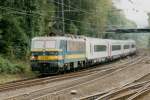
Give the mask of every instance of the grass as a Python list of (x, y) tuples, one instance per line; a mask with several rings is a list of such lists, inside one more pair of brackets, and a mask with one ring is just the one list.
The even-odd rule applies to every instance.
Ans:
[(34, 77), (37, 75), (33, 74), (28, 75), (20, 74), (6, 74), (2, 73), (1, 75), (0, 73), (0, 84), (3, 84), (9, 82), (20, 80)]
[(18, 80), (21, 80), (22, 78), (20, 75), (16, 74), (14, 75), (6, 74), (2, 73), (4, 74), (0, 74), (0, 84), (4, 84), (4, 83)]
[(30, 68), (30, 64), (27, 62), (22, 61), (20, 60), (12, 59), (8, 59), (1, 56), (0, 57), (0, 84), (2, 84), (8, 82), (19, 80), (29, 78), (34, 77), (37, 75), (31, 71)]

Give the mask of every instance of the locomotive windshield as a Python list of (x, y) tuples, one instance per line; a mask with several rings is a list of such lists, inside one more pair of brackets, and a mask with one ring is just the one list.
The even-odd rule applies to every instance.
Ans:
[(44, 41), (43, 41), (37, 40), (39, 41), (33, 41), (32, 44), (32, 49), (39, 49), (44, 48)]
[(48, 41), (40, 40), (34, 40), (36, 41), (32, 41), (32, 49), (44, 49), (42, 48), (46, 49), (45, 48), (47, 49), (52, 48), (56, 48), (56, 41), (52, 40), (46, 40)]
[(45, 41), (45, 48), (56, 48), (56, 41), (51, 41), (53, 40), (49, 41)]

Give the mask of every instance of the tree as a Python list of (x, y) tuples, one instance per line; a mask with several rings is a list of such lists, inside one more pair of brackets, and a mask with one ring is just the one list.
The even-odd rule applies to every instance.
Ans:
[[(51, 32), (62, 32), (64, 26), (65, 28), (65, 33), (69, 33), (78, 35), (82, 35), (94, 37), (102, 37), (105, 35), (104, 32), (108, 26), (116, 25), (126, 25), (131, 26), (135, 23), (133, 23), (125, 18), (124, 15), (116, 12), (112, 12), (111, 9), (116, 9), (113, 5), (111, 0), (94, 0), (96, 1), (88, 0), (1, 0), (0, 3), (1, 8), (0, 9), (0, 44), (1, 50), (0, 48), (0, 53), (13, 56), (17, 58), (22, 58), (22, 56), (26, 56), (30, 50), (31, 39), (36, 36), (43, 36), (48, 34)], [(64, 1), (64, 4), (62, 4), (62, 1)]]

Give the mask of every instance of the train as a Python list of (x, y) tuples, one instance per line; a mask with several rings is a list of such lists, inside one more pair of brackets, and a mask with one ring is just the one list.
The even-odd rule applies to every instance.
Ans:
[(86, 68), (91, 66), (95, 64), (99, 64), (103, 62), (107, 62), (124, 57), (135, 54), (137, 49), (136, 48), (136, 42), (133, 40), (121, 40), (105, 39), (95, 38), (80, 36), (73, 37), (72, 35), (71, 37), (65, 36), (53, 36), (51, 37), (36, 37), (32, 39), (31, 50), (31, 59), (30, 57), (32, 71), (36, 71), (42, 74), (53, 74), (61, 72), (65, 72), (78, 69)]

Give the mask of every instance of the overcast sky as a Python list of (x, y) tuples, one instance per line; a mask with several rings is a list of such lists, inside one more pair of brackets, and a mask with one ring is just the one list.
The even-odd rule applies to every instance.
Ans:
[(148, 26), (148, 20), (147, 22), (148, 18), (147, 13), (150, 12), (150, 0), (114, 0), (115, 5), (119, 8), (122, 9), (123, 9), (124, 12), (128, 19), (135, 21), (137, 23), (138, 27), (144, 27)]

